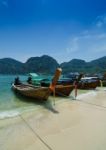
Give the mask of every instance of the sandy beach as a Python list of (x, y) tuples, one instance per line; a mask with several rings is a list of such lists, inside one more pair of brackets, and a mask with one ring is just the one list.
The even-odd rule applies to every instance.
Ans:
[(62, 102), (56, 103), (56, 105), (55, 106), (51, 105), (51, 108), (47, 109), (45, 107), (41, 107), (40, 111), (35, 110), (29, 111), (31, 112), (22, 113), (22, 114), (12, 118), (2, 119), (0, 121), (0, 150), (105, 150), (106, 148), (106, 92), (106, 88), (99, 88), (99, 89), (91, 91), (89, 91), (83, 94), (79, 94), (76, 100), (72, 100), (71, 98), (62, 98)]

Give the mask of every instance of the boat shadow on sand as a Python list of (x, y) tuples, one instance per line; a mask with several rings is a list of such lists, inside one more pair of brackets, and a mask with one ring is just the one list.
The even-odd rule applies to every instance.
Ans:
[(39, 105), (54, 113), (60, 113), (54, 108), (53, 99), (52, 101), (53, 97), (52, 96), (52, 100), (49, 96), (48, 100), (43, 101), (45, 100), (40, 100), (32, 98), (26, 97), (22, 95), (21, 95), (18, 93), (13, 91), (14, 96), (15, 96), (21, 101), (28, 103), (32, 103), (36, 105), (37, 106), (38, 105), (39, 107)]

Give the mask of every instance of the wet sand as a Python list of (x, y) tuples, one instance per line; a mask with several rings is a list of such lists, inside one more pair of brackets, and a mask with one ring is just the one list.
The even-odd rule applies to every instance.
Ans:
[(99, 89), (92, 91), (88, 91), (88, 92), (84, 94), (78, 95), (77, 100), (72, 100), (71, 98), (65, 99), (62, 98), (62, 102), (56, 103), (56, 105), (52, 107), (52, 104), (50, 109), (43, 108), (38, 111), (33, 110), (33, 111), (28, 112), (24, 113), (23, 114), (13, 118), (9, 118), (2, 120), (0, 120), (0, 150), (50, 150), (48, 149), (55, 150), (105, 150), (106, 148), (106, 89), (100, 88)]

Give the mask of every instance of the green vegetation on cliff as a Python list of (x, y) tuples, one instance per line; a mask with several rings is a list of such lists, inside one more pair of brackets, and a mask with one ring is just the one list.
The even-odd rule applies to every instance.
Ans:
[(65, 62), (61, 64), (57, 64), (59, 63), (53, 58), (49, 56), (45, 55), (44, 55), (40, 57), (32, 57), (28, 59), (25, 63), (20, 62), (11, 58), (8, 58), (0, 59), (0, 74), (25, 74), (30, 72), (43, 73), (49, 74), (53, 74), (57, 67), (61, 67), (63, 71), (63, 73), (75, 72), (92, 73), (100, 73), (98, 72), (105, 73), (106, 71), (106, 56), (103, 57), (89, 62), (87, 62), (83, 60), (77, 59), (73, 59), (68, 62)]

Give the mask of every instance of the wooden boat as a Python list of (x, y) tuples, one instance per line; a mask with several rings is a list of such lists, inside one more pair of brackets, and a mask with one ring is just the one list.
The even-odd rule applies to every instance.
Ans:
[[(55, 95), (60, 96), (69, 96), (75, 87), (74, 83), (73, 85), (74, 80), (72, 83), (72, 80), (68, 78), (63, 78), (59, 80), (58, 80), (56, 85), (55, 88)], [(80, 74), (76, 80), (76, 81), (78, 84), (80, 80), (83, 75), (84, 74)], [(48, 83), (47, 85), (44, 81), (42, 85), (44, 86), (48, 85)]]
[(55, 94), (58, 96), (64, 96), (62, 97), (69, 96), (70, 95), (74, 88), (74, 86), (72, 85), (56, 85), (55, 90)]
[[(55, 87), (55, 95), (58, 96), (69, 96), (72, 91), (74, 88), (74, 87), (71, 83), (70, 85), (68, 81), (67, 83), (67, 80), (64, 81), (63, 79), (61, 83), (59, 79), (59, 83), (58, 80)], [(41, 87), (49, 87), (50, 85), (50, 80), (48, 79), (44, 79), (40, 84)], [(36, 86), (36, 84), (32, 84), (35, 86)], [(53, 95), (53, 92), (50, 94)]]
[(12, 87), (12, 89), (16, 92), (24, 96), (37, 99), (42, 100), (47, 100), (49, 96), (53, 91), (53, 90), (55, 87), (57, 80), (58, 80), (62, 70), (59, 68), (58, 68), (55, 73), (53, 80), (50, 86), (48, 87), (39, 87), (27, 84), (21, 84), (19, 81), (19, 84), (14, 84), (13, 82)]
[(31, 98), (33, 98), (41, 100), (47, 100), (51, 93), (52, 92), (50, 88), (44, 87), (38, 87), (32, 86), (25, 84), (15, 85), (13, 82), (12, 87), (12, 89), (16, 92), (24, 96)]
[[(69, 78), (62, 78), (58, 80), (55, 87), (55, 95), (58, 96), (69, 96), (70, 94), (73, 90), (75, 86), (73, 85), (73, 81)], [(51, 80), (52, 79), (46, 78), (44, 79), (39, 83), (41, 87), (49, 87)], [(78, 83), (79, 81), (83, 75), (84, 74), (80, 74), (76, 80)], [(32, 82), (33, 85), (36, 86), (36, 82)], [(53, 91), (51, 94), (53, 95)], [(35, 77), (34, 79), (36, 80)]]
[[(68, 79), (70, 78), (65, 78), (65, 80), (60, 80), (60, 82), (57, 82), (57, 84), (55, 88), (55, 91), (56, 95), (61, 96), (69, 96), (75, 87), (74, 82), (74, 81), (72, 82), (73, 81)], [(77, 84), (78, 84), (80, 80), (83, 75), (84, 74), (80, 74), (76, 80), (75, 81)]]
[(78, 89), (94, 89), (98, 86), (96, 82), (93, 83), (93, 82), (89, 83), (79, 83), (78, 85)]
[[(56, 85), (72, 85), (73, 83), (72, 79), (68, 78), (63, 77), (65, 78), (61, 78), (57, 81)], [(48, 78), (44, 78), (46, 79), (43, 79), (40, 81), (40, 85), (43, 86), (48, 87), (50, 85), (51, 81), (52, 80)]]
[(98, 81), (96, 80), (94, 79), (96, 78), (90, 77), (84, 77), (86, 78), (82, 78), (80, 82), (78, 84), (78, 89), (95, 89), (98, 85)]

